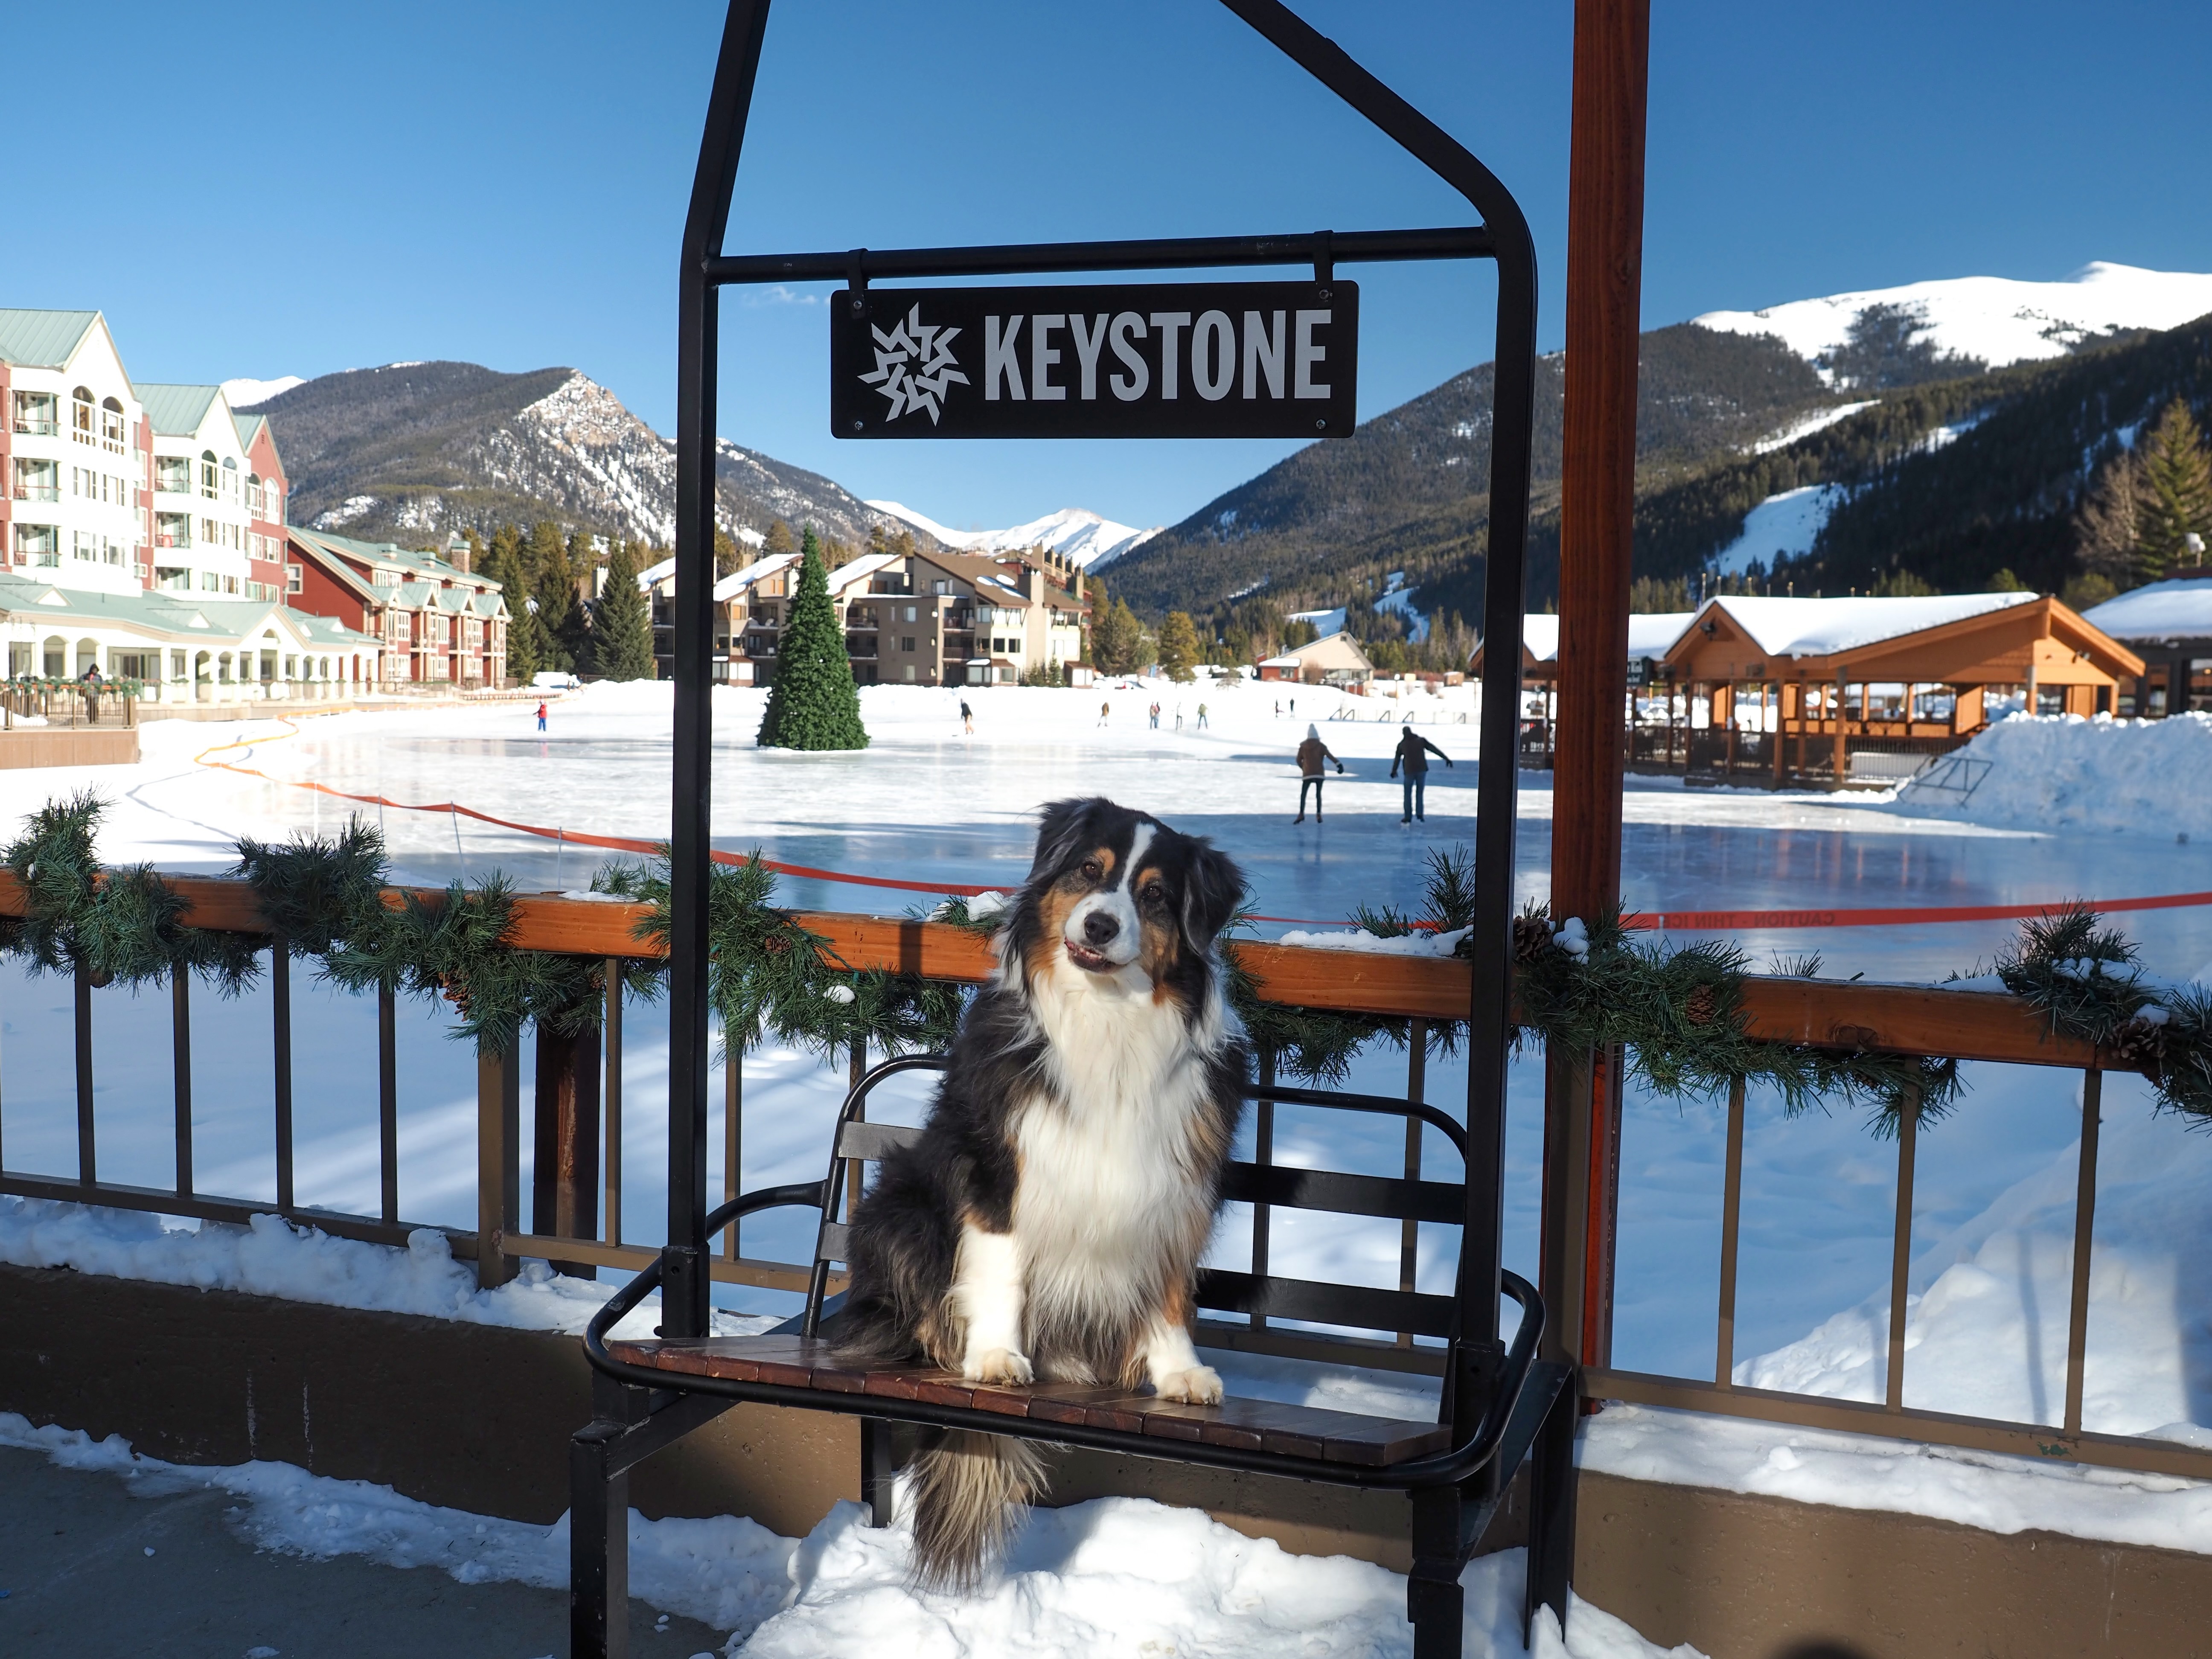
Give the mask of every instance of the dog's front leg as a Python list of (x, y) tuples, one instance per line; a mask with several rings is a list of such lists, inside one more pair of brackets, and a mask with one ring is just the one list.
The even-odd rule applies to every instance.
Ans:
[(963, 1375), (967, 1380), (1024, 1385), (1033, 1380), (1033, 1367), (1023, 1351), (1024, 1285), (1019, 1255), (1012, 1234), (988, 1231), (969, 1221), (963, 1222), (952, 1291), (953, 1308), (964, 1324)]
[(1199, 1404), (1218, 1404), (1224, 1396), (1224, 1386), (1217, 1371), (1200, 1362), (1188, 1328), (1179, 1316), (1181, 1308), (1157, 1310), (1149, 1317), (1142, 1341), (1143, 1358), (1148, 1379), (1162, 1399)]

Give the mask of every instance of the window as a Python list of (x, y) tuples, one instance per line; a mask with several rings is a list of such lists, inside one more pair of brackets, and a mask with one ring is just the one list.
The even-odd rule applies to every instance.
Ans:
[(204, 497), (213, 500), (217, 497), (220, 471), (212, 450), (204, 451), (201, 459), (201, 493)]
[(125, 414), (118, 399), (110, 397), (102, 404), (100, 416), (100, 433), (102, 447), (112, 453), (124, 453), (125, 441)]
[(72, 392), (72, 419), (71, 435), (75, 441), (90, 445), (95, 442), (94, 401), (88, 389), (80, 386)]
[(286, 565), (286, 593), (295, 594), (303, 592), (304, 568), (300, 563), (293, 562)]
[(27, 559), (33, 565), (45, 568), (56, 568), (59, 562), (59, 531), (55, 526), (18, 523), (15, 526), (15, 555), (19, 562)]
[(240, 481), (236, 461), (234, 458), (225, 457), (221, 463), (222, 472), (222, 492), (225, 498), (236, 501), (240, 495)]
[(908, 605), (903, 608), (903, 620), (910, 623), (915, 623), (918, 618), (918, 607), (912, 605)]
[(72, 533), (72, 559), (77, 562), (98, 563), (100, 558), (100, 538), (96, 534), (77, 530)]
[(218, 592), (222, 591), (220, 576), (214, 573), (203, 571), (199, 576), (199, 587), (202, 592)]
[(155, 461), (155, 488), (160, 492), (189, 494), (191, 489), (191, 463), (187, 456), (158, 456)]
[(15, 393), (15, 431), (21, 435), (58, 436), (58, 397), (51, 392), (18, 392)]
[(915, 636), (902, 636), (901, 640), (901, 651), (908, 653), (915, 652), (916, 647), (916, 641)]
[(191, 589), (191, 571), (186, 568), (172, 566), (167, 567), (156, 566), (154, 574), (155, 588), (164, 591), (185, 592)]

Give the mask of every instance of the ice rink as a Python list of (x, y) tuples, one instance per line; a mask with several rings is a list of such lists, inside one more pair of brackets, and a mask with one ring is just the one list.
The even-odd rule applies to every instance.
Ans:
[[(713, 823), (717, 846), (828, 870), (949, 885), (1018, 885), (1040, 801), (1102, 793), (1214, 839), (1245, 867), (1262, 915), (1334, 926), (1358, 902), (1417, 903), (1426, 849), (1473, 840), (1475, 732), (1466, 702), (1424, 697), (1403, 706), (1300, 687), (1243, 687), (968, 690), (976, 731), (963, 733), (956, 692), (889, 687), (862, 694), (872, 747), (845, 756), (757, 750), (758, 693), (719, 690)], [(526, 704), (335, 715), (247, 725), (149, 722), (137, 767), (0, 774), (0, 821), (88, 783), (112, 800), (103, 856), (205, 872), (228, 865), (234, 837), (333, 830), (352, 807), (300, 783), (422, 805), (447, 802), (559, 831), (657, 840), (667, 829), (667, 686), (606, 687), (556, 702), (541, 737)], [(2158, 833), (1994, 828), (1899, 810), (1886, 799), (1686, 789), (1669, 781), (1630, 781), (1623, 897), (1638, 910), (2016, 904), (2212, 889), (2212, 847)], [(2053, 1345), (2063, 1364), (2068, 1212), (2045, 1201), (2079, 1132), (2079, 1074), (1978, 1066), (1959, 1112), (1923, 1134), (1914, 1210), (1918, 1307), (1907, 1398), (1922, 1407), (2044, 1413)], [(1747, 1139), (1737, 1357), (1829, 1392), (1863, 1392), (1857, 1344), (1880, 1347), (1895, 1174), (1894, 1150), (1844, 1115), (1790, 1121), (1754, 1096)], [(2212, 1354), (2205, 1353), (2202, 1224), (2173, 1192), (2206, 1170), (2205, 1139), (2150, 1113), (2147, 1085), (2116, 1075), (2106, 1085), (2107, 1167), (2089, 1372), (2092, 1428), (2212, 1424)], [(1632, 1099), (1625, 1130), (1615, 1364), (1693, 1375), (1711, 1367), (1724, 1114), (1701, 1103)], [(303, 1204), (374, 1208), (374, 1008), (295, 983), (298, 1182)], [(266, 988), (229, 1004), (194, 997), (198, 1186), (256, 1199), (273, 1192)], [(414, 1220), (473, 1221), (474, 1069), (437, 1007), (413, 1005), (402, 1016), (402, 1212)], [(0, 1155), (9, 1170), (76, 1173), (67, 985), (9, 969), (0, 1014)], [(161, 1187), (172, 1181), (168, 999), (111, 989), (95, 995), (102, 1177)], [(525, 888), (580, 888), (605, 854), (439, 811), (374, 806), (401, 878), (428, 882), (504, 869)], [(842, 1079), (805, 1054), (773, 1048), (746, 1060), (743, 1185), (811, 1177)], [(1831, 973), (1923, 981), (1972, 969), (2011, 933), (1990, 922), (1734, 934), (1754, 957), (1817, 949)], [(632, 1012), (625, 1080), (625, 1232), (655, 1241), (665, 1142), (665, 1040), (654, 1009)], [(1286, 1270), (1322, 1252), (1395, 1282), (1395, 1226), (1279, 1213), (1273, 1249)], [(1508, 1259), (1534, 1272), (1541, 1081), (1532, 1054), (1515, 1067)], [(1396, 1134), (1285, 1109), (1276, 1156), (1391, 1173)], [(2155, 972), (2185, 978), (2212, 959), (2212, 911), (2174, 908), (2122, 917)], [(1427, 823), (1402, 827), (1389, 758), (1406, 712), (1458, 764), (1431, 771)], [(1547, 885), (1549, 775), (1522, 774), (1517, 884), (1530, 897)], [(1328, 775), (1327, 821), (1296, 825), (1295, 744), (1311, 720), (1347, 770)], [(900, 913), (929, 894), (789, 879), (784, 899), (807, 907)], [(1406, 1059), (1384, 1048), (1362, 1057), (1358, 1084), (1401, 1092)], [(797, 1221), (748, 1225), (749, 1254), (802, 1251)], [(1464, 1102), (1462, 1068), (1432, 1060), (1428, 1097), (1452, 1110)], [(1242, 1261), (1244, 1223), (1232, 1213), (1216, 1248), (1224, 1263)], [(1439, 1228), (1425, 1251), (1440, 1281), (1454, 1240)]]

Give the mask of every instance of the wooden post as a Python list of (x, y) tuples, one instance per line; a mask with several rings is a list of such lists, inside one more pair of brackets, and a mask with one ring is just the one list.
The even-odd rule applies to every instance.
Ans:
[[(1593, 917), (1618, 902), (1633, 504), (1650, 0), (1577, 0), (1575, 11), (1566, 297), (1559, 647), (1552, 871), (1553, 915)], [(1610, 1090), (1601, 1080), (1618, 1068), (1619, 1056), (1548, 1054), (1540, 1287), (1551, 1312), (1546, 1357), (1580, 1364), (1592, 1335), (1607, 1346), (1614, 1164), (1590, 1157), (1594, 1144), (1610, 1144)], [(1565, 1612), (1572, 1573), (1574, 1511), (1572, 1480), (1534, 1520), (1542, 1583), (1531, 1583), (1526, 1614), (1542, 1604)], [(1563, 1471), (1571, 1465), (1574, 1413), (1561, 1410), (1547, 1423), (1539, 1459)]]
[(517, 1230), (519, 1206), (519, 1054), (498, 1055), (478, 1052), (478, 1141), (477, 1266), (480, 1287), (491, 1288), (512, 1279), (520, 1270), (520, 1259), (504, 1254), (505, 1234)]
[[(534, 1158), (532, 1187), (532, 1228), (538, 1235), (584, 1239), (597, 1238), (600, 1096), (600, 1037), (595, 1030), (564, 1036), (540, 1024), (536, 1033), (537, 1060), (534, 1089)], [(555, 1261), (556, 1272), (583, 1278), (596, 1277), (595, 1268), (580, 1262)]]

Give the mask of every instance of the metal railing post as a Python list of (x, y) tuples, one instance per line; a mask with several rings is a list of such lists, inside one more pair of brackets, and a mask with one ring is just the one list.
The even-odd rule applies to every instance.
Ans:
[(1891, 1272), (1887, 1365), (1884, 1404), (1886, 1411), (1895, 1413), (1903, 1409), (1907, 1293), (1913, 1217), (1913, 1194), (1919, 1091), (1909, 1088), (1900, 1105), (1899, 1118), (1898, 1188)]
[(1746, 1085), (1741, 1078), (1731, 1081), (1729, 1101), (1715, 1376), (1716, 1388), (1732, 1389), (1741, 1218)]
[[(725, 1127), (723, 1153), (724, 1170), (723, 1198), (725, 1202), (738, 1196), (742, 1189), (742, 1110), (743, 1107), (742, 1048), (726, 1028), (725, 1034), (724, 1085)], [(726, 1260), (734, 1263), (739, 1257), (740, 1222), (734, 1218), (725, 1230), (724, 1254)]]
[[(1427, 1021), (1417, 1018), (1409, 1021), (1409, 1046), (1407, 1099), (1413, 1104), (1425, 1103)], [(1419, 1224), (1409, 1218), (1401, 1221), (1399, 1285), (1401, 1292), (1413, 1291), (1418, 1271)], [(1409, 1115), (1406, 1121), (1403, 1174), (1408, 1182), (1418, 1182), (1421, 1177), (1423, 1126), (1418, 1117)], [(1396, 1333), (1396, 1346), (1413, 1346), (1412, 1333)]]
[(2063, 1430), (2069, 1436), (2081, 1433), (2081, 1425), (2100, 1118), (2102, 1071), (2094, 1067), (2085, 1070), (2069, 1308)]
[(270, 946), (274, 1079), (274, 1119), (276, 1166), (276, 1203), (280, 1213), (290, 1214), (295, 1205), (294, 1147), (292, 1042), (289, 943), (280, 939)]
[[(1254, 1206), (1251, 1239), (1251, 1273), (1255, 1281), (1255, 1306), (1249, 1316), (1250, 1326), (1255, 1330), (1266, 1328), (1265, 1282), (1270, 1274), (1271, 1206), (1262, 1202)], [(1272, 1164), (1274, 1102), (1263, 1098), (1255, 1103), (1254, 1164), (1263, 1169)], [(1272, 1088), (1276, 1081), (1276, 1055), (1273, 1048), (1261, 1046), (1257, 1057), (1259, 1083), (1262, 1090)]]
[(604, 1225), (605, 1243), (618, 1246), (622, 1241), (622, 1071), (623, 1056), (622, 959), (610, 957), (607, 960), (606, 1008), (604, 1024), (605, 1078), (603, 1113), (604, 1128), (603, 1176), (605, 1190)]
[(89, 969), (78, 963), (73, 974), (73, 1016), (79, 1172), (79, 1183), (88, 1188), (98, 1182), (92, 1048), (92, 985)]
[(180, 965), (172, 968), (173, 1045), (175, 1189), (179, 1198), (190, 1198), (194, 1186), (192, 1104), (189, 990), (190, 971)]
[(380, 984), (378, 991), (379, 1037), (379, 1136), (380, 1218), (390, 1224), (398, 1220), (398, 1161), (397, 1111), (397, 1030), (395, 986), (387, 981)]

